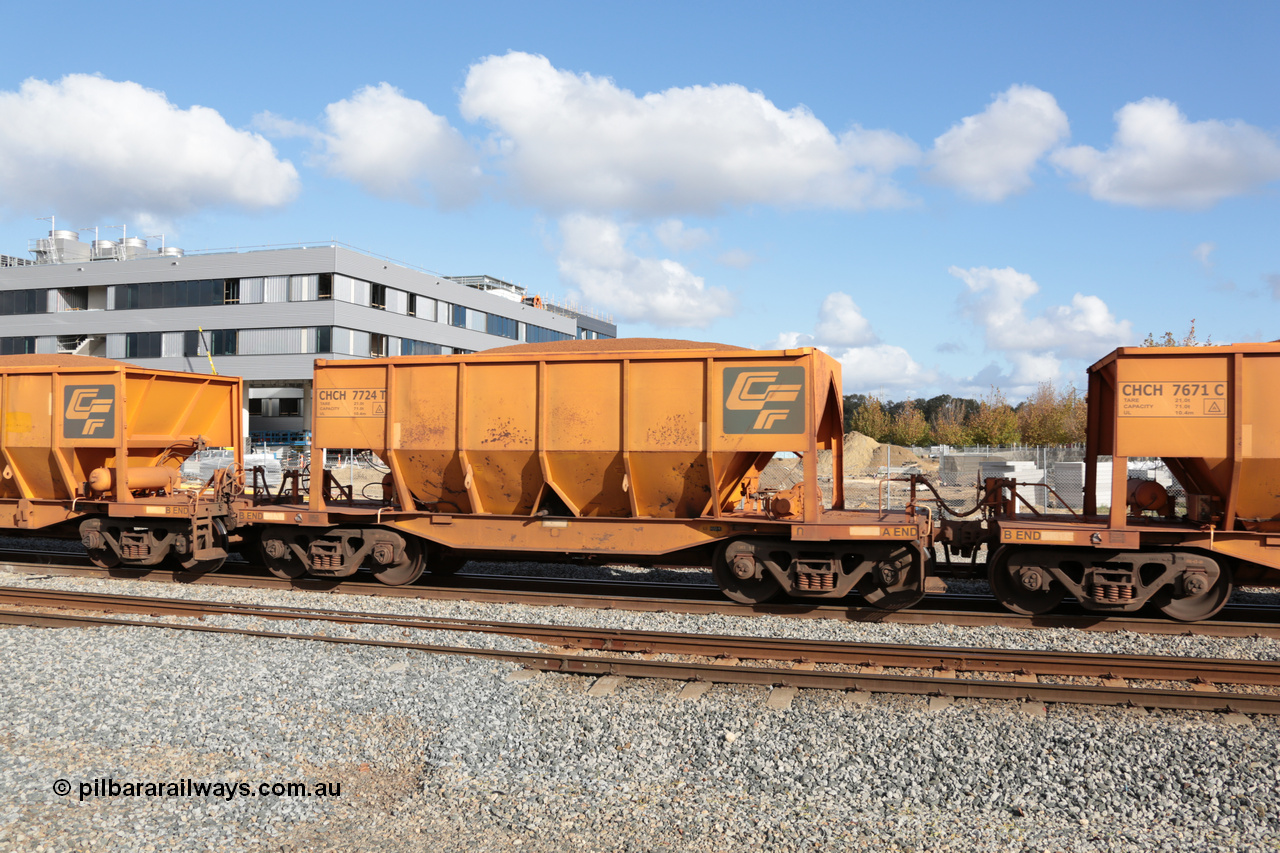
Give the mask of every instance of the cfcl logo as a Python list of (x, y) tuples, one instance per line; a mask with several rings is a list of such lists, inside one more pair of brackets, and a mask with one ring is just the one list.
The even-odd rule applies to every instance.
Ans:
[(768, 433), (773, 434), (798, 434), (804, 432), (805, 420), (805, 373), (803, 367), (784, 367), (768, 369), (753, 367), (749, 368), (726, 368), (723, 377), (725, 392), (724, 431), (728, 434)]
[(115, 387), (111, 385), (86, 385), (82, 386), (65, 386), (64, 391), (64, 438), (83, 438), (106, 439), (114, 438), (114, 419)]

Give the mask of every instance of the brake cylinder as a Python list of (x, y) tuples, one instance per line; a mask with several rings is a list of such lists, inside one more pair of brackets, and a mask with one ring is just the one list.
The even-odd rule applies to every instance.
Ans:
[[(128, 487), (132, 490), (140, 489), (173, 491), (180, 480), (181, 474), (176, 468), (163, 467), (129, 467), (128, 472)], [(96, 492), (105, 492), (114, 488), (116, 468), (96, 468), (90, 474), (88, 480), (89, 487)]]

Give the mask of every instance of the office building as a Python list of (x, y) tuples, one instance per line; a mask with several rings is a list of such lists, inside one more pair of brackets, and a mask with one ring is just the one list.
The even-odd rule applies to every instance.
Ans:
[(242, 376), (245, 380), (251, 440), (260, 445), (302, 442), (309, 427), (310, 379), (314, 360), (473, 352), (514, 343), (617, 337), (612, 319), (586, 309), (546, 303), (519, 286), (488, 276), (444, 277), (337, 243), (189, 253), (171, 246), (152, 247), (142, 238), (80, 242), (78, 231), (54, 230), (30, 246), (31, 259), (0, 255), (0, 353), (66, 353), (107, 357), (154, 368)]

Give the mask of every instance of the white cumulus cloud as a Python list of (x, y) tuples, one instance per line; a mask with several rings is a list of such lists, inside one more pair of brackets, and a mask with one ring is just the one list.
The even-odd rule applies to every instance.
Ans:
[(688, 227), (681, 221), (677, 219), (669, 219), (661, 222), (653, 228), (654, 234), (662, 245), (674, 252), (685, 252), (699, 248), (711, 241), (712, 237), (705, 229)]
[(0, 205), (23, 210), (57, 211), (61, 216), (92, 218), (107, 216), (166, 218), (213, 207), (258, 209), (285, 205), (296, 197), (300, 186), (294, 165), (278, 158), (271, 144), (260, 135), (233, 128), (213, 109), (195, 105), (185, 110), (171, 103), (164, 94), (129, 81), (114, 81), (95, 75), (71, 74), (56, 82), (27, 79), (17, 91), (0, 91)]
[(903, 390), (918, 388), (935, 382), (937, 375), (918, 364), (904, 348), (882, 342), (851, 296), (842, 292), (832, 292), (825, 298), (818, 312), (818, 320), (812, 333), (783, 332), (772, 342), (766, 345), (765, 349), (785, 349), (799, 347), (815, 347), (831, 355), (841, 363), (844, 389), (848, 394), (888, 388)]
[[(478, 195), (480, 175), (479, 158), (474, 149), (446, 119), (431, 112), (425, 104), (405, 96), (401, 91), (385, 82), (375, 86), (366, 86), (350, 98), (327, 105), (325, 113), (325, 130), (319, 137), (323, 152), (319, 157), (331, 173), (351, 180), (375, 195), (420, 203), (433, 196), (442, 207), (458, 207), (471, 201)], [(280, 129), (288, 132), (290, 123), (280, 122)], [(304, 132), (294, 128), (295, 135)]]
[(1117, 128), (1111, 147), (1103, 152), (1089, 146), (1076, 146), (1058, 151), (1051, 157), (1057, 165), (1079, 178), (1093, 199), (1144, 207), (1207, 208), (1228, 197), (1245, 194), (1280, 178), (1280, 146), (1273, 135), (1240, 121), (1189, 121), (1174, 103), (1157, 97), (1125, 105), (1115, 114)]
[(1117, 319), (1101, 298), (1077, 293), (1068, 305), (1050, 306), (1036, 316), (1028, 316), (1026, 303), (1040, 291), (1039, 285), (1028, 275), (1011, 268), (994, 269), (983, 267), (964, 269), (952, 266), (948, 271), (965, 283), (967, 289), (960, 299), (961, 310), (982, 330), (986, 349), (1000, 353), (1015, 366), (1010, 380), (1017, 386), (1032, 386), (1043, 381), (1056, 381), (1059, 377), (1061, 360), (1065, 358), (1097, 359), (1110, 350), (1131, 341), (1133, 334), (1131, 322)]
[(530, 203), (553, 209), (605, 212), (623, 210), (658, 216), (693, 212), (713, 213), (726, 207), (756, 204), (853, 209), (899, 206), (907, 201), (888, 176), (896, 169), (919, 159), (918, 147), (908, 139), (888, 131), (853, 128), (837, 135), (803, 106), (782, 110), (760, 93), (735, 84), (685, 87), (638, 95), (604, 78), (557, 69), (543, 56), (516, 52), (486, 58), (470, 68), (459, 103), (464, 118), (491, 126), (499, 164), (513, 182), (515, 193)]
[(824, 300), (819, 311), (819, 319), (815, 327), (814, 337), (825, 346), (840, 347), (857, 347), (875, 343), (877, 339), (868, 320), (864, 317), (860, 309), (850, 296), (840, 291), (828, 295)]
[(627, 234), (623, 227), (611, 219), (583, 214), (569, 214), (559, 220), (562, 244), (558, 265), (561, 275), (589, 304), (611, 311), (625, 322), (641, 322), (660, 327), (705, 327), (718, 318), (732, 315), (737, 305), (732, 294), (724, 288), (706, 286), (704, 279), (674, 260), (640, 257), (627, 244)]
[(926, 161), (931, 179), (984, 201), (999, 201), (1031, 186), (1031, 171), (1045, 154), (1068, 136), (1069, 121), (1052, 95), (1033, 86), (1015, 85), (1001, 94), (981, 113), (967, 117), (936, 139)]
[(1211, 255), (1217, 249), (1216, 244), (1209, 242), (1202, 242), (1193, 249), (1192, 255), (1206, 271), (1212, 271), (1214, 264)]

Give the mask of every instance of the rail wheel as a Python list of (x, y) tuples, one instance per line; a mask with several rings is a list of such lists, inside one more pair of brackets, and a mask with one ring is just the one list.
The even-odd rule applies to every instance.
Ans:
[(122, 561), (120, 554), (110, 546), (105, 535), (101, 531), (99, 520), (91, 519), (80, 525), (81, 541), (91, 562), (102, 569), (111, 569), (120, 565)]
[(754, 556), (754, 549), (750, 543), (740, 540), (723, 544), (717, 549), (712, 569), (714, 578), (726, 596), (735, 601), (746, 604), (758, 604), (766, 602), (775, 597), (781, 590), (781, 585)]
[(109, 547), (105, 546), (100, 548), (86, 549), (86, 552), (91, 562), (96, 566), (103, 569), (112, 569), (120, 566), (121, 562), (120, 556), (113, 550)]
[(288, 535), (280, 530), (264, 531), (260, 539), (260, 553), (269, 571), (275, 576), (286, 580), (299, 578), (307, 573), (307, 566), (292, 553), (284, 537)]
[(863, 593), (864, 600), (879, 609), (894, 611), (910, 607), (922, 600), (925, 594), (922, 583), (915, 582), (913, 568), (915, 557), (913, 550), (908, 548), (897, 548), (873, 570), (877, 583)]
[(424, 550), (417, 538), (409, 537), (404, 539), (404, 544), (400, 559), (382, 567), (373, 569), (373, 574), (382, 583), (395, 586), (408, 584), (418, 579), (422, 574), (425, 567)]
[[(1217, 580), (1197, 594), (1188, 594), (1179, 598), (1171, 599), (1160, 605), (1160, 610), (1166, 615), (1178, 621), (1193, 622), (1206, 619), (1217, 613), (1228, 601), (1233, 590), (1233, 582), (1229, 566), (1219, 563), (1219, 572)], [(1184, 587), (1193, 582), (1185, 580)]]
[(1016, 574), (1010, 569), (1010, 560), (1017, 552), (1008, 548), (1000, 548), (989, 562), (989, 581), (994, 596), (1010, 611), (1024, 615), (1039, 615), (1050, 611), (1066, 597), (1067, 590), (1043, 569), (1035, 567), (1021, 567)]
[(225, 526), (220, 519), (214, 518), (211, 522), (211, 541), (207, 543), (210, 549), (220, 549), (222, 552), (221, 556), (205, 559), (190, 558), (181, 562), (182, 570), (187, 573), (201, 575), (215, 571), (223, 566), (227, 557), (228, 540)]

